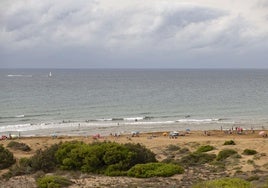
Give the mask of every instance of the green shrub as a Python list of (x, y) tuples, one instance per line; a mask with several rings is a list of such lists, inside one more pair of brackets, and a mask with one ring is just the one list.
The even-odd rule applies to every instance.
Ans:
[(159, 177), (169, 177), (175, 174), (180, 174), (184, 172), (183, 168), (181, 166), (173, 164), (159, 163), (148, 163), (146, 164), (138, 164), (131, 168), (128, 172), (128, 176), (140, 178)]
[(251, 184), (247, 181), (237, 178), (224, 178), (220, 179), (212, 180), (202, 182), (194, 185), (193, 188), (250, 188), (251, 186)]
[(198, 148), (196, 152), (206, 152), (210, 151), (214, 149), (214, 147), (209, 145), (204, 145), (206, 146), (202, 146)]
[(199, 153), (195, 153), (197, 152), (193, 153), (192, 153), (181, 158), (180, 163), (187, 167), (188, 166), (194, 166), (203, 164), (211, 162), (216, 158), (216, 155), (215, 154)]
[(245, 155), (253, 155), (257, 154), (257, 151), (256, 150), (246, 149), (245, 149), (242, 154)]
[(236, 145), (236, 143), (232, 140), (228, 140), (230, 141), (225, 141), (223, 145)]
[(138, 143), (138, 144), (127, 143), (123, 145), (130, 150), (130, 151), (135, 153), (135, 154), (132, 159), (130, 165), (131, 167), (137, 164), (147, 163), (151, 162), (155, 162), (157, 161), (155, 157), (156, 155), (150, 150)]
[[(83, 165), (85, 159), (88, 160), (90, 160), (90, 149), (87, 144), (81, 142), (75, 141), (73, 142), (66, 142), (62, 144), (61, 145), (58, 149), (55, 154), (56, 160), (60, 165), (61, 168), (65, 170), (81, 170), (81, 168)], [(97, 159), (94, 159), (95, 163), (95, 165), (98, 165)], [(93, 151), (91, 152), (96, 152), (95, 155), (98, 155), (97, 151)]]
[(26, 151), (30, 151), (31, 149), (28, 145), (24, 143), (20, 143), (15, 141), (11, 141), (7, 146), (7, 147), (17, 150)]
[(217, 157), (217, 160), (220, 161), (225, 159), (235, 154), (237, 154), (237, 151), (236, 151), (232, 149), (225, 149), (221, 151), (220, 151)]
[(59, 188), (66, 187), (72, 184), (73, 184), (73, 182), (63, 177), (58, 176), (54, 176), (50, 175), (51, 176), (45, 176), (38, 179), (37, 180), (37, 184), (38, 188)]
[(56, 153), (56, 157), (62, 169), (81, 170), (82, 172), (86, 172), (99, 173), (109, 175), (125, 175), (128, 170), (133, 166), (137, 164), (152, 162), (156, 161), (154, 153), (139, 144), (122, 144), (107, 142), (99, 142), (88, 145), (80, 142), (67, 142), (62, 144), (59, 149)]
[(60, 144), (56, 144), (51, 146), (51, 147), (44, 150), (37, 150), (35, 154), (32, 157), (28, 158), (21, 158), (18, 163), (10, 168), (8, 173), (4, 174), (4, 178), (9, 178), (13, 176), (35, 173), (35, 172), (40, 171), (49, 172), (57, 168), (58, 164), (55, 157), (55, 154), (58, 149), (58, 148), (61, 143)]
[(4, 145), (0, 145), (0, 169), (8, 168), (9, 167), (15, 163), (15, 159), (14, 158), (13, 153), (12, 153), (7, 149), (2, 146)]
[[(112, 176), (126, 175), (128, 170), (136, 164), (140, 164), (152, 162), (156, 162), (155, 154), (148, 149), (143, 146), (139, 144), (122, 144), (107, 142), (99, 142), (90, 144), (86, 144), (82, 142), (66, 142), (64, 143), (56, 144), (44, 150), (37, 150), (35, 154), (31, 157), (29, 159), (23, 158), (6, 174), (6, 177), (10, 177), (16, 175), (28, 174), (33, 173), (37, 171), (49, 172), (56, 169), (60, 167), (65, 170), (78, 170), (84, 172), (88, 172), (104, 174)], [(6, 152), (0, 152), (1, 155)], [(11, 160), (7, 160), (10, 162)]]
[(55, 144), (50, 147), (44, 150), (37, 150), (35, 154), (36, 155), (33, 155), (25, 165), (28, 165), (31, 169), (32, 172), (35, 172), (41, 170), (45, 172), (48, 172), (54, 170), (57, 166), (58, 163), (57, 162), (55, 155), (60, 145), (61, 144)]
[(11, 167), (7, 173), (2, 176), (7, 179), (8, 179), (14, 176), (18, 176), (26, 174), (30, 174), (32, 172), (32, 168), (30, 166), (30, 159), (26, 158), (21, 158), (18, 163), (17, 163)]
[(108, 166), (105, 170), (104, 174), (108, 176), (125, 176), (127, 175), (127, 171), (125, 170), (126, 168), (123, 163), (124, 162), (119, 162), (119, 163), (111, 165)]

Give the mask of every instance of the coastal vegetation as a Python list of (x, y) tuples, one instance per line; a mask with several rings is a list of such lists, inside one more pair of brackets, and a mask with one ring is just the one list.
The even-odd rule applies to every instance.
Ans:
[(17, 150), (26, 151), (31, 151), (31, 149), (27, 144), (14, 141), (12, 141), (8, 143), (7, 147)]
[(185, 156), (181, 158), (180, 163), (184, 165), (183, 166), (187, 167), (192, 166), (196, 166), (208, 163), (214, 161), (215, 158), (216, 160), (216, 155), (214, 154), (210, 154), (199, 152), (193, 152), (195, 153), (190, 153), (190, 154)]
[(44, 176), (40, 178), (37, 179), (37, 184), (38, 188), (57, 188), (66, 187), (73, 184), (73, 182), (65, 178), (60, 176), (48, 175), (49, 176)]
[(205, 146), (200, 146), (197, 150), (196, 152), (199, 152), (197, 153), (202, 152), (206, 152), (211, 151), (215, 148), (213, 146), (209, 145), (203, 145)]
[(2, 146), (4, 145), (0, 145), (0, 169), (8, 168), (9, 167), (15, 163), (15, 157), (14, 159), (13, 153), (12, 153), (7, 149)]
[(157, 163), (148, 163), (146, 164), (138, 164), (133, 167), (129, 170), (127, 175), (132, 177), (141, 178), (160, 177), (167, 177), (171, 176), (175, 174), (182, 174), (184, 171), (182, 167), (178, 165), (173, 164)]
[[(143, 177), (158, 176), (169, 176), (183, 172), (183, 168), (177, 165), (170, 164), (158, 163), (153, 152), (139, 144), (133, 144), (129, 143), (125, 144), (120, 144), (113, 142), (99, 142), (90, 144), (86, 144), (82, 142), (78, 142), (68, 142), (55, 144), (44, 150), (37, 150), (33, 156), (29, 158), (21, 158), (19, 161), (5, 176), (7, 178), (18, 175), (35, 173), (36, 171), (51, 172), (57, 169), (79, 171), (86, 173), (104, 174), (108, 176), (137, 176), (137, 170), (143, 169)], [(140, 165), (136, 167), (137, 163)], [(148, 164), (143, 166), (142, 164)]]
[(245, 155), (253, 155), (257, 154), (257, 151), (256, 150), (246, 149), (245, 149), (242, 154)]
[(227, 140), (229, 141), (225, 141), (223, 145), (236, 145), (236, 143), (232, 140)]
[(217, 161), (221, 161), (228, 158), (229, 157), (233, 155), (237, 154), (237, 151), (236, 151), (232, 149), (225, 149), (221, 151), (220, 151), (217, 157)]
[(79, 170), (83, 172), (91, 173), (104, 174), (109, 176), (113, 176), (126, 175), (128, 170), (132, 167), (137, 164), (142, 164), (152, 162), (156, 162), (155, 154), (143, 146), (139, 144), (121, 144), (109, 142), (98, 143), (94, 143), (89, 145), (84, 143), (78, 142), (71, 142), (69, 143), (63, 143), (55, 154), (55, 157), (61, 169), (68, 170)]
[[(113, 142), (102, 140), (96, 140), (87, 143), (83, 141), (72, 141), (62, 142), (63, 138), (56, 141), (48, 140), (52, 144), (41, 147), (40, 142), (37, 143), (35, 149), (33, 144), (29, 144), (32, 148), (21, 142), (16, 142), (12, 140), (1, 145), (1, 154), (6, 153), (5, 161), (13, 161), (13, 163), (2, 168), (9, 168), (9, 171), (3, 170), (1, 176), (6, 179), (13, 178), (13, 176), (29, 177), (33, 177), (33, 182), (39, 187), (63, 187), (68, 186), (74, 183), (76, 184), (84, 178), (115, 178), (109, 180), (114, 181), (116, 176), (120, 176), (128, 181), (140, 182), (134, 185), (142, 186), (141, 181), (146, 181), (146, 187), (157, 183), (153, 181), (169, 181), (169, 185), (176, 185), (176, 181), (180, 181), (180, 185), (187, 187), (222, 187), (222, 185), (227, 185), (224, 187), (253, 187), (257, 185), (266, 187), (267, 176), (261, 174), (268, 168), (264, 165), (260, 165), (259, 160), (263, 161), (266, 157), (266, 153), (260, 153), (260, 150), (244, 149), (251, 146), (245, 145), (241, 148), (230, 146), (223, 146), (223, 141), (215, 142), (206, 141), (202, 142), (177, 143), (171, 140), (169, 145), (164, 145), (164, 147), (151, 147), (152, 151), (143, 145), (133, 142), (134, 139), (129, 142)], [(246, 173), (243, 168), (255, 168), (251, 173)], [(108, 182), (101, 184), (110, 187)], [(23, 148), (29, 147), (31, 152)], [(230, 172), (234, 173), (230, 179)], [(16, 160), (11, 152), (15, 154)], [(242, 168), (240, 164), (245, 164)], [(119, 140), (117, 137), (113, 139)], [(0, 160), (4, 159), (1, 156)], [(134, 177), (139, 179), (129, 178)], [(10, 152), (7, 148), (11, 149)], [(144, 180), (141, 179), (148, 178)]]
[(197, 184), (192, 187), (195, 188), (227, 188), (251, 188), (251, 186), (250, 182), (247, 181), (242, 179), (236, 178), (221, 178), (223, 179), (211, 180), (202, 182)]

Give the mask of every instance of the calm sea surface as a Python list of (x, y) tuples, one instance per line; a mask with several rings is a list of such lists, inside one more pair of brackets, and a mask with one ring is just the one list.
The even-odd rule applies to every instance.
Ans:
[[(225, 128), (243, 125), (245, 128), (267, 126), (268, 118), (268, 70), (43, 70), (33, 70), (17, 69), (13, 70), (1, 69), (0, 74), (0, 132), (19, 131), (23, 134), (47, 135), (52, 133), (65, 134), (94, 134), (98, 132), (105, 134), (112, 132), (129, 132), (134, 130), (145, 131), (173, 130), (197, 129), (217, 129), (221, 126)], [(52, 77), (48, 76), (51, 71)]]

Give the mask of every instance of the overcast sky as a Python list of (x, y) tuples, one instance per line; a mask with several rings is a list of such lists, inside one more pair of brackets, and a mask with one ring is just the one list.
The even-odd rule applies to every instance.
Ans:
[(37, 0), (0, 0), (0, 68), (7, 68), (131, 68), (268, 68), (268, 0), (143, 0)]

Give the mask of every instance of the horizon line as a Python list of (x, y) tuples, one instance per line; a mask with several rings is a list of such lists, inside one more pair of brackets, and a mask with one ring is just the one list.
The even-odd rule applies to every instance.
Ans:
[(8, 67), (10, 68), (4, 67), (0, 67), (0, 70), (40, 70), (268, 70), (268, 67), (261, 68), (251, 67), (244, 67), (226, 68), (212, 68), (208, 67), (204, 68), (166, 68), (151, 68), (147, 67), (143, 68), (128, 68), (124, 67), (120, 68), (113, 68), (109, 67), (105, 68), (79, 68), (71, 67), (67, 68), (53, 67), (43, 67), (39, 68), (33, 67)]

